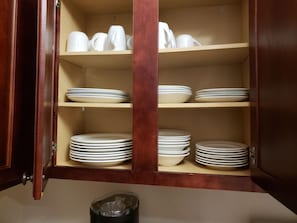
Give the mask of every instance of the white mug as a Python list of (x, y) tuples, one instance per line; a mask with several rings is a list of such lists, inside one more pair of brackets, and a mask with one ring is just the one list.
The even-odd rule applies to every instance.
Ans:
[(85, 33), (78, 31), (74, 31), (69, 34), (67, 42), (67, 52), (84, 52), (88, 51), (89, 47), (89, 41), (88, 37)]
[(163, 22), (159, 22), (158, 31), (158, 43), (159, 49), (170, 48), (175, 48), (176, 46), (175, 38), (173, 33), (171, 29), (169, 27), (167, 23)]
[(115, 51), (126, 50), (126, 37), (125, 32), (123, 27), (119, 25), (111, 25), (109, 29), (107, 39), (106, 49)]
[(100, 51), (104, 51), (106, 48), (107, 33), (99, 32), (95, 34), (94, 34), (91, 40), (90, 41), (90, 48), (91, 50)]
[(195, 39), (189, 34), (182, 34), (178, 36), (177, 35), (176, 42), (176, 46), (179, 48), (183, 48), (194, 47), (195, 45), (197, 46), (201, 46), (201, 43)]

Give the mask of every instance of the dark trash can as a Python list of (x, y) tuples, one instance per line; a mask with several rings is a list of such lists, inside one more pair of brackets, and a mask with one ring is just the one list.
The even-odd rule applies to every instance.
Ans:
[(91, 223), (139, 223), (139, 202), (138, 198), (134, 194), (128, 193), (120, 193), (109, 196), (105, 198), (97, 199), (92, 202), (90, 209), (90, 213)]

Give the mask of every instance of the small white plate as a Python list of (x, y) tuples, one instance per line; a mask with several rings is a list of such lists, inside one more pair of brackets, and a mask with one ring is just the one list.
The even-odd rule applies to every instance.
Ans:
[(210, 167), (228, 168), (239, 168), (246, 167), (250, 164), (246, 163), (240, 164), (215, 164), (196, 159), (195, 161), (200, 164)]

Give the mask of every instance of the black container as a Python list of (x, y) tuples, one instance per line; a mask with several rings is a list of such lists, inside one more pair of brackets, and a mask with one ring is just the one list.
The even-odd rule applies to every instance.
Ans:
[(91, 223), (139, 223), (139, 202), (138, 198), (134, 195), (129, 193), (121, 193), (119, 194), (115, 194), (105, 198), (98, 200), (93, 201), (90, 208), (90, 213)]

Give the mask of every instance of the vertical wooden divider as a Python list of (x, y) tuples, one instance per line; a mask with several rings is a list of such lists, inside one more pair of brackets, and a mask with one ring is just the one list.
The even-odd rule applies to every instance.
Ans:
[(158, 0), (133, 0), (133, 36), (134, 40), (133, 59), (133, 152), (132, 171), (137, 172), (146, 172), (157, 171), (158, 167), (157, 154), (158, 126), (158, 44)]

